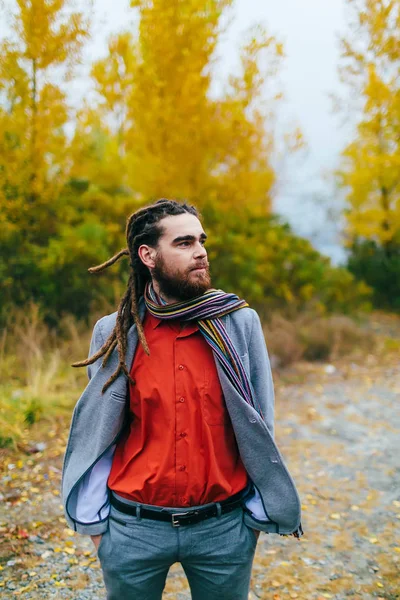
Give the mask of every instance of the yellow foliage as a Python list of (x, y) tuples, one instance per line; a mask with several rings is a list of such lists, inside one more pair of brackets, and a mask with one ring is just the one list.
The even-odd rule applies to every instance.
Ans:
[(366, 0), (358, 4), (352, 0), (348, 0), (349, 5), (354, 7), (355, 23), (358, 35), (342, 40), (342, 58), (341, 79), (350, 86), (362, 104), (362, 114), (358, 124), (356, 139), (344, 149), (342, 166), (337, 172), (340, 184), (347, 190), (347, 231), (350, 241), (359, 237), (373, 240), (384, 247), (397, 239), (400, 233), (400, 135), (400, 89), (398, 77), (398, 62), (400, 58), (400, 47), (398, 43), (398, 29), (400, 25), (400, 0), (392, 0), (388, 3)]
[(0, 46), (0, 88), (3, 92), (6, 102), (5, 106), (0, 108), (0, 198), (3, 209), (2, 219), (12, 216), (8, 220), (9, 224), (19, 222), (19, 227), (23, 229), (23, 224), (32, 226), (33, 220), (40, 229), (44, 225), (41, 220), (42, 210), (57, 195), (67, 176), (68, 168), (64, 127), (68, 119), (68, 109), (64, 93), (59, 85), (51, 82), (52, 68), (64, 66), (64, 77), (69, 78), (73, 66), (78, 63), (83, 42), (88, 35), (87, 25), (81, 13), (71, 12), (67, 17), (65, 12), (72, 4), (66, 0), (32, 0), (28, 2), (17, 0), (17, 7), (12, 28), (18, 41), (4, 40)]
[[(189, 0), (173, 2), (162, 0), (153, 3), (137, 0), (130, 5), (139, 11), (139, 28), (137, 37), (127, 32), (110, 38), (107, 57), (93, 65), (92, 74), (99, 97), (98, 107), (81, 111), (72, 150), (73, 159), (72, 174), (80, 178), (86, 169), (88, 179), (102, 186), (107, 179), (111, 186), (121, 185), (133, 193), (138, 200), (164, 196), (190, 199), (201, 208), (205, 200), (218, 202), (222, 208), (244, 204), (262, 207), (264, 216), (270, 210), (271, 190), (276, 180), (271, 158), (274, 147), (274, 106), (282, 98), (274, 80), (284, 55), (283, 46), (258, 25), (249, 31), (240, 51), (240, 70), (230, 77), (224, 90), (216, 98), (211, 94), (212, 74), (215, 48), (221, 31), (220, 17), (231, 5), (233, 0)], [(301, 132), (297, 129), (284, 140), (288, 152), (296, 152), (303, 144)], [(265, 103), (270, 88), (275, 91)]]

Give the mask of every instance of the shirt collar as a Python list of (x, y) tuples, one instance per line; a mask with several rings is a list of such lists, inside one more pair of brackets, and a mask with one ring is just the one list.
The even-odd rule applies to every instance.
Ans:
[(148, 318), (150, 322), (150, 324), (152, 328), (153, 329), (157, 328), (159, 325), (168, 323), (168, 321), (155, 316), (149, 312), (148, 313)]
[[(166, 320), (161, 319), (153, 315), (148, 311), (147, 311), (149, 322), (150, 320), (150, 326), (151, 326), (153, 330), (163, 323), (166, 324), (169, 322)], [(194, 331), (198, 329), (198, 325), (195, 321), (191, 321), (190, 324), (190, 330)], [(188, 332), (189, 330), (189, 325), (187, 325), (183, 331), (184, 332)]]
[(155, 316), (150, 313), (148, 313), (148, 317), (150, 321), (150, 323), (153, 329), (154, 329), (162, 323), (162, 319), (159, 318)]

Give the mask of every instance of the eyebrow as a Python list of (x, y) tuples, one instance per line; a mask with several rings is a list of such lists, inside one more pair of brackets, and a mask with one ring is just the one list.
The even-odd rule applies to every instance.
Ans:
[[(179, 236), (174, 239), (172, 243), (175, 244), (184, 241), (195, 241), (196, 237), (192, 235), (186, 235), (184, 236)], [(207, 239), (207, 235), (205, 233), (201, 233), (203, 234), (200, 234), (199, 239), (203, 240)]]

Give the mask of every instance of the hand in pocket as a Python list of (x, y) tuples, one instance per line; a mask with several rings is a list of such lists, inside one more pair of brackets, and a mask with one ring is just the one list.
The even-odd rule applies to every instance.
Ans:
[(97, 551), (101, 541), (102, 535), (103, 534), (98, 534), (100, 535), (92, 535), (90, 536), (95, 546), (96, 550)]
[(254, 534), (255, 532), (256, 540), (258, 541), (259, 536), (261, 532), (259, 531), (261, 530), (257, 530), (253, 529)]

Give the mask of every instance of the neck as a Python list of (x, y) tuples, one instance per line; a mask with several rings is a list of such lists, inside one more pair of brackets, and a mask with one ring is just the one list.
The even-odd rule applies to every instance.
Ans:
[[(154, 289), (158, 295), (159, 296), (169, 304), (172, 304), (178, 302), (178, 300), (174, 298), (169, 297), (164, 294), (161, 294), (159, 288), (158, 284), (153, 279), (152, 282)], [(187, 323), (183, 321), (179, 321), (180, 329), (182, 330), (186, 327)]]
[(168, 304), (173, 304), (179, 302), (179, 300), (175, 298), (167, 296), (163, 293), (163, 294), (160, 293), (160, 289), (158, 284), (153, 278), (152, 283), (153, 287), (158, 296), (159, 296)]

